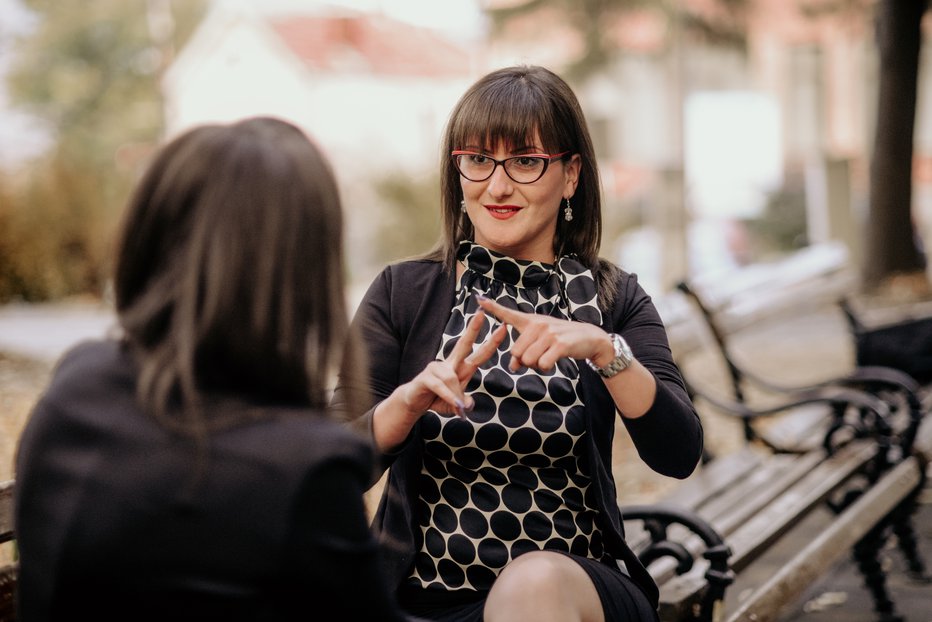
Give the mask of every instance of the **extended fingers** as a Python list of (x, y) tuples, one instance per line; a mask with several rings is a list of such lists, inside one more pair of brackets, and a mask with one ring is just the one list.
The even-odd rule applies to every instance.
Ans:
[(480, 307), (494, 316), (503, 323), (513, 325), (517, 330), (521, 331), (533, 315), (509, 308), (502, 305), (483, 295), (477, 295), (476, 299)]
[(507, 324), (501, 324), (489, 335), (487, 339), (476, 348), (473, 351), (463, 362), (471, 368), (467, 377), (471, 376), (472, 372), (484, 363), (495, 353), (507, 334)]
[(514, 340), (510, 350), (511, 355), (510, 370), (515, 371), (522, 367), (536, 367), (537, 358), (550, 347), (551, 339), (549, 333), (539, 325), (532, 324)]
[(479, 309), (476, 314), (472, 317), (463, 333), (446, 360), (457, 367), (472, 352), (476, 339), (480, 332), (485, 320), (485, 314), (483, 310)]
[(523, 366), (546, 371), (552, 369), (559, 359), (564, 357), (581, 358), (587, 355), (579, 353), (585, 348), (585, 334), (581, 329), (581, 324), (550, 318), (543, 318), (539, 321), (531, 323), (512, 345), (510, 367), (513, 372)]

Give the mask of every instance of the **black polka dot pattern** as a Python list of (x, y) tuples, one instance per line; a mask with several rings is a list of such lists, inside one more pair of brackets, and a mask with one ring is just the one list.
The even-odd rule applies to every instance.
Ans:
[[(604, 551), (587, 469), (585, 413), (579, 392), (579, 370), (577, 362), (566, 358), (548, 373), (522, 368), (512, 373), (508, 368), (510, 346), (515, 335), (510, 333), (495, 355), (477, 371), (465, 389), (477, 403), (465, 420), (429, 412), (422, 418), (423, 460), (416, 511), (420, 529), (420, 545), (409, 581), (422, 587), (487, 590), (505, 565), (519, 555), (532, 550), (562, 550), (600, 559)], [(574, 320), (601, 324), (601, 313), (596, 303), (596, 288), (590, 271), (572, 257), (563, 257), (554, 265), (514, 260), (468, 242), (461, 244), (457, 258), (467, 267), (460, 281), (457, 298), (439, 348), (439, 357), (449, 353), (478, 308), (473, 294), (481, 293), (508, 307)], [(480, 340), (498, 324), (488, 316)]]

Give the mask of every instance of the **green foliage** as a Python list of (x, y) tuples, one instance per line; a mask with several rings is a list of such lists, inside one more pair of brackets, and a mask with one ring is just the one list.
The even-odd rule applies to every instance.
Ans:
[(33, 35), (21, 42), (9, 81), (13, 102), (49, 123), (64, 148), (64, 156), (91, 159), (95, 165), (111, 165), (115, 148), (125, 141), (149, 140), (158, 135), (161, 123), (157, 74), (159, 67), (159, 50), (152, 45), (146, 22), (146, 6), (143, 0), (99, 0), (63, 3), (34, 0), (28, 5), (41, 16), (39, 26)]
[[(16, 43), (8, 85), (13, 104), (41, 119), (52, 134), (53, 149), (23, 168), (24, 175), (0, 197), (0, 299), (42, 300), (78, 293), (101, 294), (108, 271), (109, 243), (130, 186), (148, 154), (161, 137), (163, 116), (159, 80), (174, 47), (191, 32), (204, 7), (203, 1), (168, 4), (144, 0), (89, 0), (81, 2), (54, 2), (50, 0), (25, 0), (25, 4), (37, 14), (37, 29)], [(151, 30), (148, 10), (160, 6), (170, 9), (175, 27), (164, 40)]]
[(12, 300), (37, 301), (56, 298), (78, 293), (99, 293), (103, 290), (114, 223), (98, 205), (99, 185), (92, 171), (61, 156), (53, 156), (36, 170), (21, 190), (15, 193), (8, 191), (0, 198), (0, 302)]
[(375, 184), (375, 190), (384, 203), (384, 212), (379, 217), (380, 231), (374, 241), (376, 263), (384, 264), (402, 258), (425, 253), (435, 245), (440, 236), (440, 183), (438, 174), (414, 179), (402, 173), (385, 176)]

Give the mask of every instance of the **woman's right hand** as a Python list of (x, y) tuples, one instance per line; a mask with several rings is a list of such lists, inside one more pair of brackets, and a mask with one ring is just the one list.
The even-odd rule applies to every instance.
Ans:
[(473, 406), (471, 398), (465, 395), (465, 388), (475, 371), (492, 356), (507, 334), (507, 325), (502, 324), (483, 342), (474, 348), (475, 342), (485, 321), (485, 313), (480, 309), (469, 323), (466, 329), (446, 359), (432, 361), (416, 376), (410, 381), (397, 387), (393, 393), (375, 408), (373, 423), (373, 429), (377, 446), (382, 452), (388, 452), (402, 443), (415, 423), (426, 411), (431, 410), (443, 414), (456, 414), (461, 417)]

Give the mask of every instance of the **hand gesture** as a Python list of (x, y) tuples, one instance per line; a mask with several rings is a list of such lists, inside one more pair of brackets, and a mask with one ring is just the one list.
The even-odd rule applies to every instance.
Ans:
[(430, 409), (443, 414), (455, 413), (461, 417), (465, 417), (465, 410), (473, 408), (472, 399), (465, 396), (464, 389), (477, 368), (492, 356), (507, 334), (506, 324), (502, 324), (481, 344), (474, 348), (475, 342), (485, 320), (485, 313), (480, 309), (468, 324), (464, 332), (446, 359), (433, 361), (419, 374), (409, 382), (399, 387), (401, 400), (409, 414), (418, 417)]
[(513, 372), (523, 366), (545, 371), (552, 369), (560, 358), (589, 359), (598, 362), (611, 360), (615, 354), (608, 334), (598, 326), (584, 322), (578, 322), (530, 313), (523, 312), (505, 307), (484, 296), (478, 296), (477, 300), (481, 308), (493, 315), (503, 323), (512, 325), (520, 334), (512, 343), (510, 368)]

